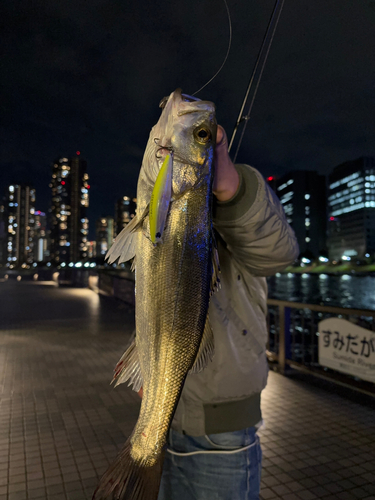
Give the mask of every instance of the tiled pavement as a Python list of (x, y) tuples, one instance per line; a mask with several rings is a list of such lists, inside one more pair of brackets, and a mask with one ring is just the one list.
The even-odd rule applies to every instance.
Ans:
[[(53, 286), (21, 282), (7, 282), (0, 285), (0, 500), (50, 499), (57, 500), (77, 500), (90, 499), (99, 477), (131, 431), (139, 409), (138, 395), (122, 385), (114, 391), (108, 384), (114, 364), (122, 353), (133, 327), (133, 311), (123, 303), (97, 295), (89, 290), (57, 288)], [(264, 428), (260, 431), (263, 450), (262, 500), (310, 500), (319, 498), (327, 500), (375, 500), (375, 420), (374, 405), (370, 402), (344, 397), (341, 392), (270, 373), (269, 384), (263, 395)]]

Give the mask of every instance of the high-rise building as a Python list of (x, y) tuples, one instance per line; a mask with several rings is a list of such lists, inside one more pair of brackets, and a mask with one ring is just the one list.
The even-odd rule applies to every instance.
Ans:
[(266, 180), (267, 180), (267, 184), (271, 187), (274, 192), (277, 193), (277, 186), (279, 177), (273, 176), (268, 176)]
[(7, 265), (7, 240), (8, 228), (7, 207), (6, 198), (0, 196), (0, 267)]
[(55, 263), (70, 262), (76, 263), (88, 257), (88, 236), (89, 222), (87, 216), (87, 209), (89, 205), (89, 193), (90, 185), (88, 184), (87, 163), (78, 157), (79, 151), (76, 157), (70, 158), (61, 158), (54, 163), (50, 186), (52, 190), (52, 201), (50, 211), (50, 218), (51, 258)]
[(116, 225), (115, 232), (116, 237), (122, 230), (132, 219), (135, 215), (136, 207), (136, 198), (132, 198), (128, 196), (124, 196), (116, 202), (115, 209), (115, 221)]
[(43, 262), (47, 257), (48, 248), (47, 239), (47, 228), (46, 230), (47, 222), (47, 217), (45, 213), (40, 211), (34, 211), (34, 218), (35, 222), (34, 227), (34, 260), (38, 262)]
[(294, 230), (299, 246), (301, 254), (309, 253), (316, 257), (326, 249), (326, 222), (327, 218), (326, 209), (326, 178), (315, 171), (304, 171), (293, 171), (280, 178), (277, 184), (277, 193), (283, 206), (288, 221)]
[(34, 216), (35, 208), (35, 190), (27, 185), (23, 185), (13, 184), (8, 187), (6, 199), (7, 227), (7, 264), (11, 267), (21, 266), (25, 267), (34, 262), (34, 229), (35, 221)]
[(363, 258), (367, 254), (373, 254), (375, 250), (375, 159), (364, 157), (338, 165), (329, 176), (328, 209), (329, 221), (328, 240), (329, 258), (337, 260), (348, 260), (353, 257)]
[(96, 256), (104, 256), (113, 243), (114, 237), (114, 219), (111, 217), (100, 217), (96, 222)]
[(91, 258), (89, 259), (96, 257), (96, 241), (89, 241), (88, 244), (88, 258)]

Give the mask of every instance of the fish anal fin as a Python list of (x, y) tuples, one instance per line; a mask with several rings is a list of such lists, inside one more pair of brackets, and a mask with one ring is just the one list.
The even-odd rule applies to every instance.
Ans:
[(143, 384), (143, 381), (138, 352), (135, 341), (135, 338), (131, 344), (120, 359), (116, 366), (114, 371), (114, 375), (111, 383), (115, 382), (115, 387), (120, 384), (129, 381), (128, 386), (133, 385), (132, 389), (136, 392), (139, 392)]
[(199, 349), (194, 363), (189, 373), (198, 373), (202, 371), (207, 365), (209, 361), (212, 361), (214, 353), (214, 338), (212, 329), (207, 315), (204, 331), (201, 341)]

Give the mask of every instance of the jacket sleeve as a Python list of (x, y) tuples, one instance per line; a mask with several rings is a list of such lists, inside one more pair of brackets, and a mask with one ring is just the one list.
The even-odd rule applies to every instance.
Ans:
[(226, 243), (228, 249), (241, 266), (245, 267), (250, 273), (256, 276), (270, 276), (282, 270), (296, 259), (299, 253), (299, 247), (293, 230), (288, 223), (282, 206), (277, 196), (266, 183), (262, 175), (255, 169), (246, 165), (235, 165), (241, 181), (236, 194), (232, 199), (226, 202), (214, 202), (214, 226)]

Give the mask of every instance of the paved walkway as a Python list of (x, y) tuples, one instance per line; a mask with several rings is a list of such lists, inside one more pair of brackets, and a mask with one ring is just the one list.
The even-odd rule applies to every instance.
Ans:
[[(133, 311), (122, 302), (99, 296), (89, 290), (58, 288), (52, 285), (10, 281), (0, 283), (0, 500), (50, 499), (57, 500), (89, 500), (99, 478), (133, 428), (139, 410), (139, 399), (135, 393), (122, 385), (114, 391), (109, 385), (113, 367), (122, 353), (133, 327)], [(268, 386), (263, 395), (263, 410), (266, 426), (260, 433), (264, 453), (261, 499), (306, 500), (315, 499), (336, 500), (375, 499), (375, 418), (372, 404), (356, 402), (330, 390), (271, 373)]]

